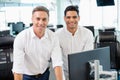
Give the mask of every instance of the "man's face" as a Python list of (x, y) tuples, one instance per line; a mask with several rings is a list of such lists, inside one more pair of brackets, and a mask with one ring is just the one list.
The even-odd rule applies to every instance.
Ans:
[(33, 13), (32, 18), (33, 26), (35, 33), (39, 33), (44, 32), (48, 24), (49, 18), (48, 14), (44, 11), (37, 11)]
[(80, 18), (77, 13), (76, 11), (68, 11), (66, 14), (66, 16), (64, 18), (65, 21), (67, 26), (67, 29), (70, 29), (77, 28), (78, 24), (78, 22), (80, 19)]

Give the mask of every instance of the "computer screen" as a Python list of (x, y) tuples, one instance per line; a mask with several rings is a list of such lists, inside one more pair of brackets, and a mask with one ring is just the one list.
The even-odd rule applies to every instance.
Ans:
[(97, 0), (96, 3), (97, 1), (97, 5), (98, 7), (103, 6), (114, 6), (115, 5), (114, 0)]
[(89, 75), (88, 63), (89, 61), (94, 60), (98, 60), (100, 61), (100, 65), (104, 66), (103, 67), (103, 70), (108, 70), (109, 72), (110, 68), (110, 51), (109, 47), (103, 47), (101, 48), (97, 48), (93, 50), (81, 52), (70, 54), (68, 56), (68, 63), (69, 67), (68, 65), (69, 69), (69, 80), (89, 80), (89, 76), (88, 73)]

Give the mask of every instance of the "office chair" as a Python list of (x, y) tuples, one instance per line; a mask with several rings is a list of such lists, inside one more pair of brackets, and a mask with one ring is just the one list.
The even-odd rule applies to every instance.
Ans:
[(48, 24), (47, 27), (48, 28), (54, 27), (54, 25), (50, 24)]
[(10, 36), (10, 30), (3, 30), (5, 31), (0, 31), (0, 37), (9, 36)]
[(4, 37), (0, 37), (0, 79), (3, 80), (14, 80), (12, 70), (12, 66), (13, 64), (12, 59), (11, 55), (12, 57), (13, 47), (14, 37), (6, 36), (2, 36)]
[(57, 29), (62, 28), (64, 26), (61, 24), (56, 25), (57, 27)]
[(92, 31), (93, 35), (94, 36), (95, 36), (94, 27), (95, 26), (83, 26)]
[(16, 35), (21, 32), (21, 31), (25, 29), (25, 24), (22, 22), (17, 22), (16, 24), (12, 24), (11, 29), (11, 35)]
[(104, 32), (99, 32), (99, 43), (97, 47), (104, 47), (109, 46), (110, 48), (110, 63), (111, 69), (115, 69), (117, 72), (119, 78), (120, 63), (120, 43), (118, 42), (116, 37), (117, 37), (115, 33), (115, 31), (102, 31)]
[(33, 23), (30, 23), (29, 25), (30, 27), (33, 26)]
[(10, 27), (16, 23), (14, 22), (9, 22), (8, 21), (7, 26)]
[(106, 28), (105, 31), (116, 31), (115, 28)]
[(120, 55), (120, 49), (119, 51), (120, 47), (120, 43), (117, 41), (116, 36), (114, 31), (105, 31), (103, 32), (99, 32), (99, 45), (98, 43), (97, 47), (104, 47), (109, 46), (110, 48), (110, 55), (111, 65), (111, 69), (117, 69), (117, 71), (120, 67), (120, 63), (118, 63), (120, 60), (119, 61)]
[(55, 32), (55, 28), (52, 27), (48, 29), (52, 30), (51, 31)]
[(110, 55), (111, 59), (110, 57), (111, 63), (111, 68), (116, 68), (117, 67), (116, 64), (116, 58), (117, 48), (117, 44), (118, 44), (116, 40), (116, 35), (115, 37), (114, 32), (100, 32), (99, 35), (99, 47), (103, 47), (108, 46), (110, 47)]
[(47, 28), (54, 32), (55, 32), (55, 30), (54, 25), (50, 24), (46, 26), (48, 27)]
[(17, 34), (23, 30), (24, 30), (25, 26), (26, 25), (22, 22), (17, 22), (16, 25), (16, 32)]

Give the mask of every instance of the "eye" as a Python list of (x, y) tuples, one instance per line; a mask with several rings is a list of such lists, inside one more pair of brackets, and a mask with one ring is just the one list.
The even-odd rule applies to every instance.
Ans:
[(40, 18), (35, 18), (38, 20), (40, 20)]
[(70, 16), (65, 17), (68, 19), (70, 19)]
[(43, 21), (47, 21), (47, 18), (44, 18)]
[(78, 16), (73, 16), (74, 19), (78, 18), (76, 17)]

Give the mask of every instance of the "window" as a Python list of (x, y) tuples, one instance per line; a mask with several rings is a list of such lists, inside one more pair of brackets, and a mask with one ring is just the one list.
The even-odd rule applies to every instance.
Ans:
[(117, 4), (117, 0), (115, 0), (115, 5), (113, 6), (99, 6), (98, 8), (96, 1), (97, 0), (88, 0), (90, 1), (86, 0), (81, 0), (80, 3), (80, 11), (81, 19), (80, 24), (83, 25), (94, 25), (96, 29), (97, 28), (98, 30), (98, 28), (113, 27), (118, 28), (118, 24), (119, 24), (117, 21), (118, 17), (117, 6), (118, 8)]

